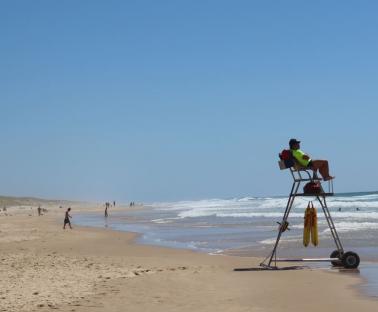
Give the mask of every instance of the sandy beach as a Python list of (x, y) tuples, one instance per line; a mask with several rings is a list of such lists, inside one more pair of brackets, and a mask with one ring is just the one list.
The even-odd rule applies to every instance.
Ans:
[[(0, 245), (1, 255), (0, 278), (0, 311), (144, 311), (331, 311), (373, 311), (377, 309), (378, 302), (362, 295), (356, 286), (362, 281), (357, 276), (317, 269), (308, 269), (284, 271), (262, 271), (234, 272), (236, 268), (258, 267), (261, 259), (255, 258), (204, 254), (191, 251), (140, 245), (134, 243), (136, 234), (100, 229), (74, 226), (73, 230), (63, 230), (62, 225), (65, 208), (70, 204), (74, 221), (76, 212), (93, 211), (104, 212), (101, 205), (51, 201), (39, 203), (48, 210), (42, 217), (37, 215), (38, 200), (24, 199), (17, 201), (3, 198), (1, 204), (7, 204), (7, 210), (0, 213)], [(124, 206), (116, 209), (129, 209)]]

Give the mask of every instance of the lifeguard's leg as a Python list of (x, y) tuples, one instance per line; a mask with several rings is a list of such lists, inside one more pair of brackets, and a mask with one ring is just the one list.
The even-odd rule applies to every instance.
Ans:
[(312, 163), (312, 169), (316, 170), (320, 170), (319, 171), (324, 180), (329, 180), (333, 178), (329, 174), (329, 165), (327, 160), (313, 160)]

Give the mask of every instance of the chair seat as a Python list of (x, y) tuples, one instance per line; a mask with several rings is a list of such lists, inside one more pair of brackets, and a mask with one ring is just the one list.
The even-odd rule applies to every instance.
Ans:
[[(316, 181), (323, 181), (323, 179), (317, 175), (317, 171), (314, 170), (310, 168), (304, 167), (296, 163), (292, 166), (290, 167), (286, 167), (284, 161), (280, 160), (278, 163), (281, 170), (290, 169), (290, 172), (294, 181), (293, 188), (295, 183), (304, 183)], [(333, 180), (329, 180), (328, 183), (328, 187), (329, 191), (327, 192), (322, 191), (321, 196), (331, 196), (334, 194), (333, 191)], [(298, 193), (293, 196), (313, 196), (315, 195), (311, 194)]]

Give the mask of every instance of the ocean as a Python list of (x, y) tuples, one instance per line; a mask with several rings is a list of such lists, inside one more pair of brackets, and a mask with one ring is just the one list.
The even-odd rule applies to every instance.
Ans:
[[(192, 201), (164, 202), (145, 204), (143, 209), (113, 213), (106, 219), (101, 215), (88, 214), (75, 216), (75, 222), (81, 225), (107, 227), (111, 229), (129, 231), (140, 233), (137, 243), (179, 248), (185, 248), (208, 253), (222, 253), (243, 256), (263, 256), (268, 254), (274, 244), (278, 229), (277, 222), (281, 221), (288, 197), (246, 197), (227, 199), (211, 199)], [(345, 251), (352, 250), (368, 261), (378, 261), (378, 191), (367, 193), (348, 193), (327, 197), (327, 203)], [(321, 208), (314, 198), (300, 197), (295, 200), (289, 219), (289, 230), (283, 234), (278, 251), (278, 256), (316, 256), (327, 257), (334, 249), (334, 243)], [(303, 247), (302, 240), (304, 211), (311, 198), (318, 211), (319, 247)]]

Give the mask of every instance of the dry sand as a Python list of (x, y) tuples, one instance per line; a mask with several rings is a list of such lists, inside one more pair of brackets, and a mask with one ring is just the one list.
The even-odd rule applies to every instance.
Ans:
[(52, 201), (40, 203), (49, 210), (44, 216), (37, 217), (38, 200), (22, 201), (16, 203), (3, 198), (2, 205), (17, 205), (0, 213), (0, 311), (132, 311), (234, 311), (353, 311), (377, 311), (378, 302), (362, 296), (355, 287), (361, 280), (351, 275), (315, 269), (288, 271), (235, 272), (234, 268), (257, 267), (262, 259), (201, 254), (190, 251), (137, 245), (133, 243), (136, 234), (99, 229), (76, 227), (72, 230), (62, 230), (62, 222), (65, 208), (69, 205), (73, 207), (72, 216), (79, 210), (95, 210), (103, 214), (103, 207), (94, 205)]

